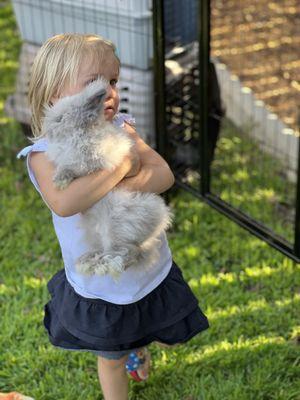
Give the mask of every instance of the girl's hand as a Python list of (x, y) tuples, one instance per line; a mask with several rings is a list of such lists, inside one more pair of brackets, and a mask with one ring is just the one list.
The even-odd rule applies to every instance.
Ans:
[[(124, 129), (135, 142), (133, 149), (137, 151), (140, 158), (141, 167), (138, 174), (128, 179), (124, 179), (119, 182), (116, 187), (131, 191), (139, 191), (157, 193), (161, 193), (167, 190), (174, 184), (175, 180), (174, 176), (167, 163), (161, 156), (141, 139), (135, 130), (133, 126), (126, 123), (124, 125)], [(127, 164), (126, 169), (128, 172), (129, 168), (129, 164)], [(127, 159), (126, 163), (130, 163)]]
[[(127, 178), (135, 176), (138, 174), (141, 168), (141, 163), (140, 156), (137, 150), (137, 146), (135, 144), (131, 149), (130, 155), (128, 157), (130, 158), (131, 164), (131, 168), (130, 170), (125, 177)], [(126, 122), (124, 124), (124, 129), (135, 142), (139, 137), (136, 132), (134, 127)]]
[(135, 147), (136, 146), (133, 146), (130, 151), (129, 155), (126, 156), (127, 159), (130, 163), (131, 167), (127, 174), (126, 173), (125, 178), (133, 177), (139, 173), (141, 166), (141, 162), (140, 157)]

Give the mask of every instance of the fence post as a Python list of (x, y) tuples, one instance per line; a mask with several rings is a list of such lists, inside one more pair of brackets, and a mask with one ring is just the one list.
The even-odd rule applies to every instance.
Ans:
[(169, 162), (168, 155), (168, 134), (166, 124), (166, 115), (165, 92), (165, 44), (164, 21), (164, 4), (163, 0), (153, 0), (153, 35), (154, 61), (153, 65), (154, 73), (154, 92), (155, 112), (156, 146), (157, 151)]
[(208, 100), (207, 102), (208, 94), (208, 71), (210, 52), (210, 0), (201, 0), (199, 3), (199, 22), (198, 26), (199, 34), (199, 55), (198, 53), (199, 61), (199, 142), (200, 150), (199, 148), (200, 156), (200, 192), (203, 197), (210, 192), (210, 169), (208, 153)]
[[(294, 251), (295, 255), (300, 259), (300, 138), (298, 135), (298, 163), (297, 176), (296, 201), (295, 205), (296, 209), (295, 216), (295, 234)], [(298, 110), (298, 122), (299, 132), (300, 130), (300, 107)]]
[[(156, 149), (167, 162), (170, 163), (169, 147), (168, 145), (169, 141), (168, 132), (166, 121), (166, 105), (165, 96), (166, 90), (165, 67), (165, 41), (164, 18), (164, 0), (153, 0), (153, 62), (154, 84), (154, 99), (155, 121), (155, 129)], [(167, 203), (169, 203), (169, 193), (168, 191), (162, 194), (162, 195)]]

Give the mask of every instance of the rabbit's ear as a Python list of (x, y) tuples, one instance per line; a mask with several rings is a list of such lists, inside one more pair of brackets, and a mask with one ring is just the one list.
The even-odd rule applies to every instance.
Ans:
[(89, 97), (88, 97), (84, 108), (89, 111), (99, 111), (102, 109), (104, 100), (106, 95), (106, 90), (104, 89), (102, 89), (100, 90)]

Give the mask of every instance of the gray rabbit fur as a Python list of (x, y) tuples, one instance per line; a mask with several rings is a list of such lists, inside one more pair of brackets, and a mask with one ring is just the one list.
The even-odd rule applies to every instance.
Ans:
[[(160, 237), (171, 224), (172, 214), (162, 198), (154, 193), (132, 192), (122, 189), (115, 188), (102, 198), (90, 208), (81, 214), (80, 224), (89, 247), (90, 251), (84, 254), (76, 260), (76, 269), (83, 274), (96, 274), (100, 275), (109, 274), (116, 280), (127, 267), (150, 268), (159, 258)], [(43, 123), (43, 132), (47, 138), (48, 146), (46, 154), (56, 167), (56, 171), (53, 180), (56, 187), (63, 189), (67, 187), (73, 179), (89, 174), (100, 169), (111, 170), (118, 166), (134, 144), (133, 139), (122, 129), (105, 120), (103, 106), (106, 94), (107, 82), (101, 78), (91, 83), (80, 93), (60, 99), (55, 105), (45, 109), (45, 117)]]

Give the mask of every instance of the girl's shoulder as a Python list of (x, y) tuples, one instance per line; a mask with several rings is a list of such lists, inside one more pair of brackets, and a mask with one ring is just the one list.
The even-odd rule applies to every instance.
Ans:
[(28, 154), (29, 153), (33, 151), (39, 152), (40, 151), (46, 151), (48, 146), (47, 139), (45, 138), (41, 138), (36, 141), (31, 145), (27, 146), (20, 151), (17, 155), (17, 158), (26, 157)]
[(125, 122), (132, 126), (135, 126), (135, 119), (131, 114), (123, 113), (117, 113), (114, 118), (113, 121), (114, 124), (122, 128), (124, 127)]
[(48, 143), (46, 138), (41, 138), (38, 140), (32, 145), (33, 147), (32, 149), (35, 151), (46, 151), (48, 146)]

